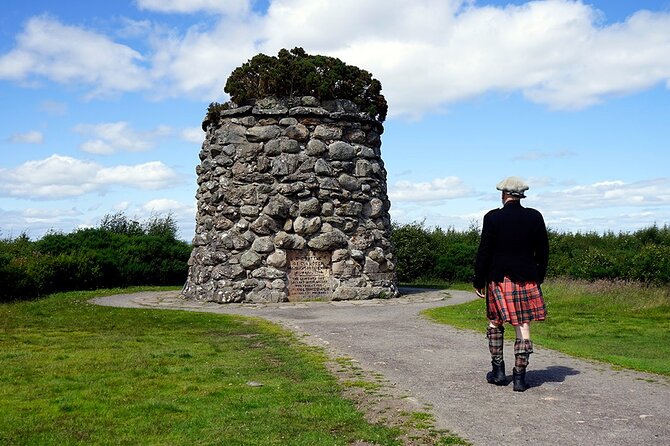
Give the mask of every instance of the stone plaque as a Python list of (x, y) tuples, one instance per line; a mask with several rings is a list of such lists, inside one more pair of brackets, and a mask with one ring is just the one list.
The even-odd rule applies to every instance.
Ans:
[(332, 292), (330, 284), (331, 269), (330, 265), (331, 261), (331, 253), (327, 251), (295, 250), (287, 250), (288, 282), (288, 299), (291, 301), (299, 301), (321, 299), (330, 299)]

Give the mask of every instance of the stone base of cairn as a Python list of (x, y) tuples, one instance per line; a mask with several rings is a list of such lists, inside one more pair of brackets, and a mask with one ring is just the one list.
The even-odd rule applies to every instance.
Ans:
[(203, 124), (207, 134), (200, 153), (201, 164), (196, 168), (198, 179), (196, 228), (187, 281), (182, 292), (185, 298), (217, 302), (267, 302), (388, 298), (398, 296), (393, 249), (390, 240), (390, 222), (385, 170), (380, 154), (382, 125), (347, 100), (319, 101), (312, 97), (287, 99), (266, 98), (251, 106), (237, 107), (233, 104), (213, 116), (209, 115)]

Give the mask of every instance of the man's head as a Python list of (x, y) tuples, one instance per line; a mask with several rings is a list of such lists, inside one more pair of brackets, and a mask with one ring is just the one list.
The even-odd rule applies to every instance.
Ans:
[(502, 197), (503, 203), (509, 200), (519, 200), (526, 197), (524, 192), (530, 188), (520, 177), (512, 176), (505, 179), (498, 183), (495, 189), (502, 191)]

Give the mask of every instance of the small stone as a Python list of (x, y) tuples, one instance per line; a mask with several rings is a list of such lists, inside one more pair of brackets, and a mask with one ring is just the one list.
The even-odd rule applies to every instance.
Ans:
[(291, 117), (288, 117), (280, 119), (279, 124), (285, 126), (290, 126), (298, 124), (298, 120), (294, 118)]
[(256, 267), (261, 264), (261, 258), (256, 252), (252, 251), (245, 251), (240, 258), (240, 265), (246, 269), (251, 269)]
[(301, 124), (297, 124), (297, 119), (295, 124), (290, 126), (284, 130), (284, 135), (293, 140), (300, 141), (306, 141), (309, 137), (309, 131), (305, 125)]
[(331, 176), (333, 174), (333, 170), (330, 164), (325, 160), (321, 158), (317, 160), (316, 161), (314, 165), (314, 170), (317, 175), (327, 176)]
[(323, 140), (339, 140), (342, 136), (342, 128), (333, 126), (323, 125), (318, 125), (315, 129), (313, 134), (314, 138), (317, 138)]
[(310, 156), (318, 156), (326, 152), (327, 148), (326, 144), (319, 140), (315, 139), (311, 139), (306, 146), (305, 153)]
[(299, 202), (299, 215), (304, 216), (315, 215), (320, 214), (321, 210), (321, 205), (318, 199), (314, 198), (310, 198), (309, 200)]
[(348, 238), (341, 230), (334, 229), (328, 233), (323, 233), (313, 238), (307, 243), (310, 248), (317, 250), (328, 251), (346, 247), (348, 243)]
[(306, 244), (306, 240), (302, 237), (296, 234), (289, 234), (282, 231), (277, 234), (274, 239), (274, 243), (276, 247), (284, 249), (304, 249)]
[(286, 261), (287, 259), (286, 252), (280, 249), (276, 249), (273, 253), (269, 255), (266, 261), (267, 265), (271, 267), (278, 268), (282, 268), (286, 266)]
[(355, 157), (356, 153), (355, 148), (351, 145), (347, 143), (340, 141), (336, 141), (329, 145), (328, 148), (329, 155), (332, 160), (338, 160), (340, 161), (349, 160)]
[(274, 244), (270, 237), (260, 237), (255, 239), (252, 244), (251, 249), (259, 253), (268, 253), (274, 251)]
[(321, 218), (318, 216), (310, 218), (306, 218), (302, 216), (298, 216), (293, 223), (293, 229), (297, 234), (302, 235), (312, 234), (316, 232), (320, 229), (321, 225)]
[(282, 130), (278, 125), (257, 126), (259, 125), (246, 129), (245, 135), (248, 141), (253, 142), (257, 142), (268, 141), (279, 136), (282, 132)]

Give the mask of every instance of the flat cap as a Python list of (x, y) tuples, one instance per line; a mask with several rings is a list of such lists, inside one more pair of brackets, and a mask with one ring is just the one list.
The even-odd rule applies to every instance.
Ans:
[(496, 189), (502, 191), (506, 192), (513, 196), (521, 198), (525, 198), (524, 192), (530, 188), (521, 178), (515, 176), (511, 176), (506, 178), (497, 184)]

